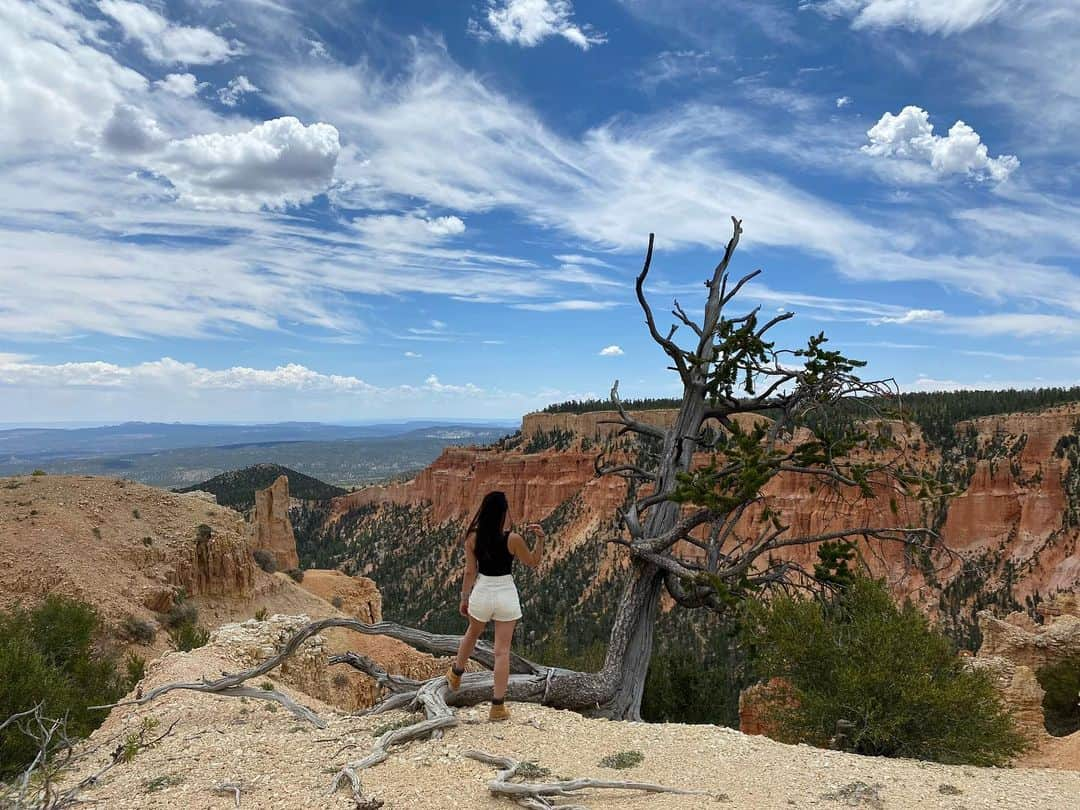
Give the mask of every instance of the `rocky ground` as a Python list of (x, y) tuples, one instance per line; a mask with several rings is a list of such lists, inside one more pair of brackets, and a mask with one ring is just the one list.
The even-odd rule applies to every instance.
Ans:
[[(362, 774), (366, 794), (384, 800), (386, 810), (435, 810), (512, 807), (486, 791), (495, 769), (461, 756), (469, 748), (536, 762), (556, 776), (643, 780), (703, 791), (703, 796), (649, 795), (622, 790), (589, 793), (580, 800), (586, 807), (664, 810), (729, 806), (750, 808), (833, 807), (896, 808), (1029, 808), (1073, 810), (1080, 795), (1080, 773), (1067, 771), (957, 767), (914, 761), (864, 757), (801, 746), (788, 746), (721, 727), (601, 721), (537, 706), (515, 705), (510, 723), (488, 724), (486, 705), (458, 711), (459, 725), (448, 730), (443, 740), (415, 742), (396, 750), (387, 761)], [(171, 735), (127, 764), (117, 766), (83, 797), (101, 808), (226, 808), (234, 806), (233, 794), (214, 792), (221, 783), (239, 784), (242, 808), (354, 807), (347, 790), (327, 795), (334, 773), (345, 761), (365, 755), (379, 726), (406, 718), (402, 711), (376, 717), (349, 716), (269, 678), (269, 682), (316, 710), (329, 726), (319, 730), (266, 701), (216, 697), (190, 692), (174, 692), (146, 706), (117, 708), (89, 742), (101, 750), (83, 769), (106, 760), (115, 743), (152, 716), (162, 730), (177, 721)], [(174, 680), (193, 680), (250, 665), (236, 639), (259, 637), (260, 623), (224, 627), (208, 646), (190, 653), (168, 653), (150, 668), (143, 689)], [(600, 766), (600, 760), (607, 755), (636, 750), (645, 755), (640, 765), (620, 771)], [(297, 665), (299, 671), (319, 653), (317, 641)]]

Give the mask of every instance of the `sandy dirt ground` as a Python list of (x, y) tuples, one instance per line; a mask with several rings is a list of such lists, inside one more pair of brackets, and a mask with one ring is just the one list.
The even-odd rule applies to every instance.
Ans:
[[(577, 801), (587, 807), (663, 810), (722, 807), (765, 808), (819, 807), (1003, 809), (1023, 808), (1075, 810), (1080, 796), (1080, 773), (1060, 770), (978, 768), (866, 757), (778, 743), (720, 727), (610, 722), (536, 706), (514, 705), (510, 723), (488, 724), (486, 705), (457, 711), (459, 725), (448, 730), (443, 740), (414, 742), (395, 750), (389, 760), (362, 774), (365, 793), (385, 801), (385, 810), (450, 810), (454, 808), (510, 808), (512, 803), (491, 796), (486, 788), (495, 770), (461, 755), (470, 748), (537, 762), (556, 776), (645, 780), (707, 792), (702, 796), (650, 795), (620, 790), (587, 792)], [(155, 717), (161, 730), (178, 721), (170, 737), (117, 768), (84, 796), (100, 808), (233, 808), (233, 795), (217, 795), (213, 788), (225, 781), (242, 786), (241, 807), (274, 808), (353, 807), (348, 791), (326, 794), (335, 772), (344, 762), (366, 754), (377, 726), (406, 718), (402, 711), (376, 717), (350, 716), (268, 679), (271, 683), (317, 711), (329, 726), (319, 730), (266, 701), (216, 697), (192, 692), (175, 692), (147, 706), (116, 708), (88, 744), (101, 746), (95, 761), (104, 762), (117, 739), (137, 729), (145, 717)], [(143, 688), (174, 680), (192, 680), (241, 668), (226, 646), (215, 642), (192, 653), (169, 653), (152, 666)], [(634, 749), (645, 755), (640, 765), (621, 771), (600, 766), (604, 756)]]

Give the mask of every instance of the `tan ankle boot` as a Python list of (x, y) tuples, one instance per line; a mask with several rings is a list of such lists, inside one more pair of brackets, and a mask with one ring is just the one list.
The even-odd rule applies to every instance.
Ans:
[(453, 669), (453, 665), (451, 665), (446, 672), (446, 677), (449, 687), (452, 691), (456, 691), (460, 688), (461, 680), (461, 676), (455, 673)]
[(506, 721), (510, 719), (510, 711), (507, 705), (505, 704), (492, 704), (489, 714), (489, 721), (494, 722)]

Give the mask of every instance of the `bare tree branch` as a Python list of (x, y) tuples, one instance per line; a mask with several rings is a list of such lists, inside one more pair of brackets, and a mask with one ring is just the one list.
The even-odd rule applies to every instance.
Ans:
[(582, 778), (544, 782), (521, 782), (513, 781), (523, 763), (504, 756), (499, 756), (477, 750), (468, 750), (461, 753), (465, 757), (494, 766), (499, 769), (496, 778), (489, 783), (489, 789), (493, 795), (511, 799), (523, 807), (544, 809), (557, 807), (566, 808), (564, 804), (554, 805), (552, 797), (573, 797), (583, 790), (596, 789), (637, 790), (650, 793), (669, 793), (683, 795), (712, 795), (705, 791), (677, 788), (646, 782)]
[(661, 335), (657, 329), (652, 311), (644, 292), (644, 283), (650, 269), (652, 259), (654, 243), (654, 234), (650, 233), (647, 251), (642, 270), (637, 278), (635, 287), (638, 300), (646, 319), (646, 323), (653, 338), (673, 360), (677, 371), (685, 381), (688, 377), (688, 373), (683, 350), (671, 341), (671, 337), (674, 332), (674, 327), (666, 338)]

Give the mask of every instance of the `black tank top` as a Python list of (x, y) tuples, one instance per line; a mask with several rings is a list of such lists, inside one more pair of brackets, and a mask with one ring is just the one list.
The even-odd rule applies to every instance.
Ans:
[(508, 548), (508, 539), (510, 532), (509, 531), (484, 539), (477, 533), (475, 546), (479, 572), (487, 576), (503, 576), (511, 574), (514, 557)]

